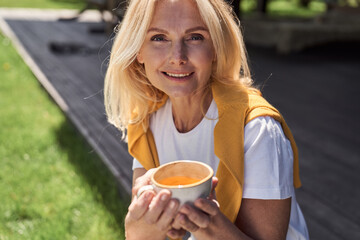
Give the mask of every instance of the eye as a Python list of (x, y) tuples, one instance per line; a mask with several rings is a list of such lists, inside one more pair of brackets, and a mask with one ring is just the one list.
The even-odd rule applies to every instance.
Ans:
[(195, 41), (204, 40), (204, 37), (200, 34), (192, 34), (188, 39), (188, 40)]
[(154, 42), (162, 41), (166, 41), (165, 36), (163, 35), (156, 35), (151, 37), (151, 41), (156, 41)]

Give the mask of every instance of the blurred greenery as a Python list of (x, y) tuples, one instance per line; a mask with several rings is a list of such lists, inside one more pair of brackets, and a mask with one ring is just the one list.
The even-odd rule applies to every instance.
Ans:
[(322, 1), (310, 1), (307, 7), (301, 6), (300, 2), (296, 0), (289, 1), (283, 0), (274, 0), (269, 3), (268, 7), (269, 11), (269, 15), (276, 16), (283, 16), (304, 17), (310, 17), (315, 16), (322, 13), (326, 11), (326, 6), (324, 2)]
[(63, 240), (68, 239), (102, 239), (107, 240), (124, 238), (123, 218), (126, 212), (127, 204), (120, 199), (116, 182), (111, 174), (66, 118), (63, 113), (51, 99), (14, 49), (9, 39), (0, 34), (0, 125), (2, 129), (0, 135), (0, 240), (39, 239)]
[[(303, 6), (299, 0), (268, 0), (267, 11), (267, 15), (275, 17), (312, 17), (322, 13), (326, 11), (326, 5), (324, 1), (320, 0), (311, 0), (307, 6)], [(256, 8), (257, 3), (256, 0), (242, 0), (240, 4), (242, 12), (246, 16), (253, 14)]]
[(86, 4), (86, 0), (0, 0), (0, 7), (21, 8), (44, 8), (63, 9), (80, 9), (84, 8)]

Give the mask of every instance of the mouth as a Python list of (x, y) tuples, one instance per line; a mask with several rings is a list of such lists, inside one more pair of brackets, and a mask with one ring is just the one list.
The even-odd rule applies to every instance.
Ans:
[(169, 77), (179, 79), (183, 79), (188, 77), (192, 75), (193, 75), (194, 72), (184, 73), (175, 73), (165, 72), (161, 72), (165, 75)]

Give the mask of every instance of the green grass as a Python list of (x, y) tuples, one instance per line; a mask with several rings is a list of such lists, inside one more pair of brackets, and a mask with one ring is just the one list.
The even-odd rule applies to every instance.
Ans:
[(115, 181), (109, 172), (102, 164), (100, 160), (65, 117), (63, 113), (50, 98), (13, 48), (9, 39), (0, 35), (0, 175), (0, 240), (37, 239), (51, 240), (82, 239), (107, 240), (124, 238), (123, 219), (126, 209), (127, 203), (122, 202), (119, 198)]
[(45, 8), (62, 9), (60, 8), (69, 9), (80, 9), (84, 7), (85, 5), (86, 0), (0, 0), (0, 7), (4, 7), (31, 8)]
[[(320, 0), (313, 0), (309, 3), (308, 7), (302, 7), (299, 2), (299, 0), (268, 0), (267, 12), (269, 16), (278, 17), (304, 17), (306, 18), (315, 16), (325, 12), (326, 8), (324, 1)], [(241, 0), (241, 8), (245, 16), (250, 15), (253, 13), (256, 7), (256, 0)]]

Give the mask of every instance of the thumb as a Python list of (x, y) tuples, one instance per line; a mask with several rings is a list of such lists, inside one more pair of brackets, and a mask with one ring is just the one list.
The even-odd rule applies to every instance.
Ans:
[(210, 200), (216, 199), (215, 193), (215, 189), (218, 183), (218, 179), (217, 177), (213, 177), (212, 180), (212, 187), (209, 197)]

